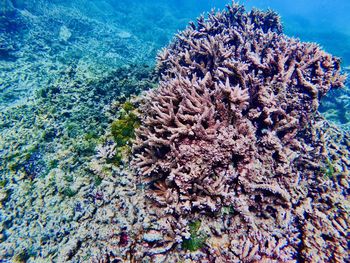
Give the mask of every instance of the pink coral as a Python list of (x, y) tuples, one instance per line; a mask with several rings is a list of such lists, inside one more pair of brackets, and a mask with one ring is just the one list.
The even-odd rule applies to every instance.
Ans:
[[(307, 189), (311, 179), (316, 181), (326, 157), (322, 154), (312, 153), (310, 149), (317, 149), (318, 140), (313, 134), (319, 99), (331, 88), (341, 87), (345, 79), (340, 73), (339, 60), (324, 52), (315, 44), (301, 42), (282, 34), (278, 15), (270, 11), (265, 13), (255, 10), (245, 14), (243, 6), (232, 4), (224, 12), (210, 13), (207, 18), (199, 17), (197, 25), (192, 24), (177, 36), (176, 40), (159, 54), (158, 65), (161, 80), (158, 88), (146, 94), (141, 104), (142, 124), (137, 131), (137, 138), (133, 147), (134, 156), (133, 164), (142, 181), (149, 183), (148, 197), (159, 207), (163, 207), (162, 216), (189, 219), (197, 218), (198, 214), (217, 216), (224, 207), (229, 207), (235, 212), (231, 221), (237, 224), (226, 230), (230, 235), (233, 258), (243, 260), (257, 260), (270, 259), (293, 260), (301, 253), (298, 220), (306, 220), (300, 213), (300, 204), (309, 200)], [(236, 246), (242, 242), (246, 244), (244, 248)], [(317, 219), (322, 221), (322, 216), (316, 214)], [(172, 229), (178, 224), (174, 221)]]

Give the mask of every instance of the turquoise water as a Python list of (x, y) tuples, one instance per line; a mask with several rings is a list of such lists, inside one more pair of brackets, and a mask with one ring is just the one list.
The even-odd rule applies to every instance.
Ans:
[[(93, 0), (51, 1), (0, 0), (0, 262), (243, 262), (254, 262), (254, 250), (258, 251), (255, 260), (271, 259), (280, 260), (286, 255), (291, 255), (292, 262), (323, 262), (324, 258), (311, 258), (330, 247), (329, 262), (346, 262), (349, 258), (349, 245), (343, 245), (349, 225), (349, 160), (350, 100), (349, 81), (345, 81), (344, 88), (331, 90), (322, 98), (317, 95), (314, 99), (320, 101), (304, 128), (310, 127), (310, 131), (298, 130), (292, 149), (285, 158), (308, 155), (306, 159), (291, 161), (292, 173), (300, 181), (290, 198), (304, 197), (297, 202), (285, 204), (282, 184), (273, 189), (266, 187), (262, 195), (255, 195), (245, 199), (271, 202), (271, 206), (248, 206), (241, 210), (225, 205), (214, 213), (199, 211), (184, 215), (178, 214), (166, 224), (164, 213), (174, 208), (155, 208), (149, 204), (148, 190), (162, 189), (162, 184), (147, 185), (134, 170), (135, 152), (133, 145), (135, 134), (148, 112), (142, 107), (144, 92), (158, 87), (165, 75), (161, 75), (156, 60), (157, 54), (175, 40), (175, 35), (184, 30), (190, 22), (212, 9), (222, 10), (231, 2), (222, 0), (134, 0)], [(346, 0), (290, 0), (247, 0), (239, 2), (249, 11), (253, 8), (264, 10), (272, 9), (280, 15), (284, 35), (297, 38), (304, 42), (316, 42), (323, 50), (341, 59), (342, 74), (350, 73), (350, 1)], [(244, 213), (255, 213), (264, 220), (293, 221), (291, 225), (272, 228), (253, 237), (249, 236), (258, 225), (249, 225), (250, 218)], [(237, 222), (248, 223), (247, 234), (235, 239), (231, 232)], [(281, 234), (265, 247), (258, 247), (254, 242), (265, 237)], [(261, 159), (255, 168), (266, 174), (269, 166)], [(283, 157), (271, 153), (271, 167), (277, 166), (277, 159)], [(160, 158), (166, 151), (160, 147), (153, 158)], [(287, 212), (276, 213), (280, 201)], [(262, 152), (269, 151), (275, 142), (268, 142)], [(269, 134), (270, 128), (262, 129), (256, 135)], [(322, 232), (318, 227), (317, 220), (329, 230)], [(264, 186), (279, 175), (271, 174)], [(286, 235), (301, 241), (284, 241)], [(234, 155), (231, 163), (239, 162), (241, 157)], [(336, 243), (342, 244), (338, 251), (333, 247)], [(306, 162), (308, 169), (298, 170)], [(302, 219), (298, 216), (302, 211), (306, 216)], [(297, 222), (305, 222), (305, 230)], [(314, 210), (318, 217), (311, 220)], [(289, 251), (287, 243), (294, 243)], [(287, 122), (293, 122), (294, 114)], [(312, 235), (321, 239), (312, 240)], [(323, 153), (316, 156), (313, 151)], [(244, 186), (237, 184), (236, 190)], [(170, 221), (172, 232), (168, 231)]]
[(347, 11), (350, 7), (350, 2), (343, 0), (329, 1), (325, 0), (321, 1), (305, 1), (300, 0), (296, 1), (246, 1), (248, 6), (255, 6), (259, 8), (266, 8), (267, 5), (281, 14), (281, 15), (285, 31), (288, 35), (298, 37), (302, 40), (316, 42), (323, 46), (327, 51), (340, 57), (343, 59), (344, 66), (347, 66), (350, 62), (349, 46), (350, 26), (350, 17)]

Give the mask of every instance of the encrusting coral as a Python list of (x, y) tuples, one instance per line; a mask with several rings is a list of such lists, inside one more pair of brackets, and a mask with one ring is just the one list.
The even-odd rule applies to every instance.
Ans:
[[(159, 87), (143, 96), (141, 104), (141, 125), (136, 131), (136, 140), (133, 146), (134, 158), (132, 162), (141, 181), (148, 184), (147, 195), (152, 201), (148, 204), (154, 207), (165, 232), (180, 243), (189, 239), (189, 222), (202, 218), (202, 224), (207, 224), (212, 234), (207, 243), (209, 247), (208, 251), (226, 262), (273, 260), (268, 262), (306, 260), (310, 262), (323, 262), (348, 256), (346, 239), (349, 220), (346, 211), (349, 205), (344, 188), (336, 178), (324, 178), (322, 174), (328, 156), (325, 141), (320, 139), (322, 132), (317, 130), (317, 124), (321, 122), (317, 112), (320, 98), (332, 88), (342, 87), (346, 77), (340, 73), (340, 60), (321, 50), (316, 44), (301, 42), (283, 35), (279, 17), (272, 11), (263, 12), (255, 10), (246, 13), (243, 7), (234, 3), (224, 11), (209, 13), (207, 18), (199, 17), (197, 24), (191, 23), (187, 29), (179, 34), (171, 45), (160, 53), (158, 59), (158, 69), (161, 76)], [(227, 236), (224, 248), (217, 250), (210, 244), (215, 236)], [(211, 225), (215, 220), (223, 224), (214, 231)], [(233, 212), (220, 218), (222, 211), (228, 208)], [(348, 177), (348, 172), (342, 176)]]

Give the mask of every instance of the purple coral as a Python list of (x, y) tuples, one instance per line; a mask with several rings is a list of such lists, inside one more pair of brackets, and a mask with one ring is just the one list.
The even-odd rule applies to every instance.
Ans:
[[(307, 190), (309, 184), (314, 185), (325, 157), (320, 151), (319, 141), (313, 133), (319, 100), (329, 89), (341, 87), (345, 79), (340, 73), (340, 63), (338, 59), (324, 52), (316, 44), (304, 43), (282, 34), (279, 18), (273, 11), (263, 12), (256, 10), (246, 13), (241, 5), (231, 4), (225, 11), (209, 14), (207, 18), (200, 17), (196, 25), (192, 22), (187, 29), (179, 34), (171, 45), (159, 54), (158, 65), (161, 80), (158, 88), (146, 94), (141, 105), (142, 125), (136, 132), (137, 136), (133, 149), (134, 157), (133, 164), (142, 181), (151, 183), (147, 194), (155, 206), (164, 208), (163, 215), (190, 220), (201, 214), (217, 215), (225, 207), (231, 207), (235, 214), (230, 222), (234, 224), (226, 231), (230, 236), (232, 259), (248, 260), (295, 260), (302, 255), (308, 260), (309, 254), (300, 247), (300, 222), (307, 220), (303, 214), (305, 208), (301, 203), (310, 201)], [(342, 249), (346, 249), (346, 238), (340, 235), (337, 239)], [(337, 244), (328, 238), (325, 246), (335, 250)], [(320, 255), (320, 261), (324, 260), (328, 256)], [(173, 229), (178, 223), (174, 220)]]

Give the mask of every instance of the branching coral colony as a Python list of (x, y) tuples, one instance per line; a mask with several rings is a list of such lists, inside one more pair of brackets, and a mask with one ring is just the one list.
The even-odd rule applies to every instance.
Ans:
[[(208, 226), (211, 237), (207, 241), (207, 250), (224, 262), (270, 260), (274, 262), (306, 260), (312, 262), (342, 261), (348, 256), (347, 241), (349, 201), (346, 197), (346, 190), (338, 181), (337, 176), (325, 177), (323, 173), (327, 160), (325, 144), (316, 128), (319, 99), (330, 89), (343, 86), (345, 76), (340, 74), (340, 63), (338, 59), (324, 52), (316, 44), (306, 43), (283, 35), (279, 16), (271, 11), (263, 12), (256, 10), (245, 12), (244, 7), (234, 3), (223, 11), (199, 18), (197, 24), (191, 23), (186, 30), (177, 35), (173, 43), (159, 54), (158, 65), (161, 80), (158, 88), (145, 94), (140, 107), (142, 114), (141, 126), (136, 131), (137, 137), (133, 147), (134, 158), (132, 163), (140, 179), (149, 186), (147, 195), (151, 201), (149, 205), (157, 208), (157, 212), (166, 232), (181, 244), (190, 238), (189, 223), (200, 218), (206, 225), (221, 222), (221, 226), (214, 231)], [(218, 237), (226, 244), (218, 250), (213, 243), (213, 236)], [(222, 215), (228, 208), (232, 212)]]

